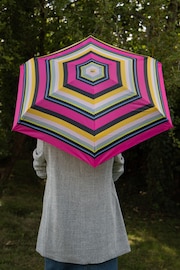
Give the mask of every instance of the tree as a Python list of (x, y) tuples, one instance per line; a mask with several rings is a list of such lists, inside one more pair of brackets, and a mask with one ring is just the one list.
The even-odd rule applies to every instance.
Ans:
[[(174, 125), (174, 129), (156, 137), (124, 153), (130, 166), (127, 175), (130, 179), (129, 183), (130, 189), (137, 193), (142, 190), (146, 191), (151, 201), (155, 199), (159, 198), (158, 204), (162, 206), (167, 202), (166, 198), (171, 199), (177, 196), (179, 173), (180, 170), (179, 165), (180, 156), (179, 152), (180, 142), (180, 117), (179, 113), (180, 97), (180, 65), (179, 61), (180, 49), (180, 37), (179, 33), (180, 23), (180, 0), (126, 0), (122, 1), (106, 0), (64, 0), (60, 1), (54, 0), (32, 0), (28, 1), (22, 0), (2, 0), (0, 4), (0, 111), (1, 118), (0, 123), (1, 138), (0, 140), (1, 148), (0, 157), (11, 156), (13, 159), (18, 156), (17, 149), (20, 153), (22, 148), (17, 146), (24, 146), (21, 135), (17, 140), (16, 135), (11, 133), (11, 129), (14, 112), (18, 81), (19, 65), (34, 56), (46, 54), (60, 49), (84, 38), (89, 35), (93, 35), (98, 38), (113, 45), (138, 53), (152, 56), (162, 62), (167, 93), (169, 104)], [(140, 169), (136, 174), (138, 165)], [(134, 182), (138, 183), (136, 188)]]
[(3, 0), (0, 4), (0, 48), (1, 52), (0, 57), (0, 104), (1, 108), (0, 115), (1, 115), (0, 122), (0, 128), (1, 134), (0, 143), (1, 147), (0, 154), (0, 160), (8, 160), (8, 165), (6, 168), (6, 172), (3, 176), (4, 180), (7, 178), (16, 159), (22, 151), (24, 143), (23, 136), (20, 136), (11, 132), (13, 117), (14, 113), (18, 82), (19, 66), (29, 58), (34, 56), (40, 46), (37, 37), (39, 33), (38, 29), (39, 21), (34, 13), (34, 6), (38, 5), (38, 1), (23, 1)]

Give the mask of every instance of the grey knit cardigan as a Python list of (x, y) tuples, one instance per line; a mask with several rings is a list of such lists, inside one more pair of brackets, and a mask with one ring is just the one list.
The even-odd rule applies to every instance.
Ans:
[(43, 208), (36, 249), (42, 256), (58, 261), (79, 264), (94, 264), (101, 263), (126, 253), (130, 251), (127, 235), (116, 191), (114, 183), (124, 171), (124, 159), (121, 154), (94, 168), (82, 161), (38, 139), (37, 146), (33, 153), (33, 166), (38, 176), (43, 179), (47, 179), (46, 184), (43, 202)]

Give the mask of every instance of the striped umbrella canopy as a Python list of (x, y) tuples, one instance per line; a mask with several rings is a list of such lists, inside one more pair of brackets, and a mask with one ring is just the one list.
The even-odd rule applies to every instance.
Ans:
[(20, 66), (20, 71), (17, 101), (13, 126), (13, 130), (20, 132), (45, 141), (81, 159), (94, 167), (116, 155), (154, 136), (171, 128), (172, 124), (169, 111), (165, 90), (161, 63), (150, 57), (137, 54), (112, 46), (97, 39), (92, 36), (90, 36), (68, 47), (48, 55), (31, 59), (24, 64)]

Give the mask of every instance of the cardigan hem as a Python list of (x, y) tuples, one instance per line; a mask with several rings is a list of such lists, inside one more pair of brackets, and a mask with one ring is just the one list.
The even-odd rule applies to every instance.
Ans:
[(111, 256), (104, 256), (104, 258), (99, 260), (91, 260), (88, 258), (87, 260), (77, 259), (74, 258), (74, 259), (68, 257), (64, 257), (54, 256), (54, 255), (47, 252), (42, 252), (36, 248), (36, 250), (42, 257), (57, 261), (58, 262), (66, 263), (77, 264), (85, 265), (94, 264), (98, 264), (103, 263), (110, 260), (121, 256), (130, 252), (131, 252), (131, 249), (129, 248), (123, 250), (115, 255), (115, 254)]

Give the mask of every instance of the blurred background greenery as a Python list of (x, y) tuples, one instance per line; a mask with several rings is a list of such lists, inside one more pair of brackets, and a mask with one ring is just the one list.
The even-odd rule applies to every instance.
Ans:
[(125, 197), (134, 194), (139, 194), (141, 199), (146, 199), (146, 207), (150, 207), (156, 210), (173, 211), (179, 205), (180, 189), (179, 185), (180, 165), (180, 61), (180, 0), (157, 0), (153, 1), (145, 0), (138, 1), (134, 0), (125, 1), (109, 0), (64, 0), (60, 1), (40, 0), (1, 0), (0, 5), (0, 135), (0, 189), (7, 182), (15, 163), (20, 157), (30, 155), (35, 144), (33, 139), (11, 131), (18, 85), (19, 66), (30, 58), (39, 55), (43, 55), (60, 49), (76, 42), (89, 35), (93, 35), (98, 38), (115, 46), (138, 53), (151, 56), (162, 62), (168, 100), (174, 127), (169, 131), (155, 137), (125, 152), (126, 164), (126, 181), (123, 186)]
[[(1, 226), (13, 234), (20, 225), (18, 220), (11, 216), (13, 211), (19, 219), (25, 221), (25, 226), (30, 223), (33, 231), (37, 229), (37, 215), (39, 219), (41, 204), (37, 197), (37, 203), (34, 195), (41, 196), (41, 185), (33, 184), (36, 179), (35, 174), (30, 180), (28, 170), (32, 170), (31, 158), (33, 149), (36, 143), (34, 139), (11, 131), (14, 114), (18, 83), (19, 66), (32, 57), (46, 54), (60, 49), (91, 35), (96, 37), (115, 46), (138, 53), (151, 56), (162, 62), (167, 96), (174, 128), (145, 142), (123, 153), (126, 161), (125, 166), (125, 173), (116, 185), (118, 193), (125, 213), (130, 213), (131, 219), (127, 219), (127, 223), (135, 222), (134, 215), (139, 217), (136, 230), (140, 225), (141, 216), (144, 220), (143, 226), (152, 227), (162, 223), (161, 229), (165, 228), (163, 239), (166, 229), (176, 234), (178, 226), (172, 222), (172, 228), (167, 228), (164, 221), (159, 222), (159, 217), (163, 216), (171, 220), (179, 218), (179, 206), (180, 188), (179, 184), (180, 174), (180, 36), (180, 0), (128, 0), (124, 1), (110, 0), (28, 0), (0, 0), (0, 7), (0, 199), (2, 203), (0, 214), (6, 213), (6, 221), (2, 219)], [(148, 238), (150, 248), (152, 238), (158, 239), (154, 233), (149, 235), (149, 229), (140, 234), (132, 232), (130, 227), (131, 242), (135, 243), (143, 247), (142, 239)], [(8, 241), (3, 241), (5, 250), (12, 247), (13, 240), (7, 245)], [(175, 251), (165, 244), (165, 249), (172, 255)], [(35, 211), (35, 221), (30, 222), (31, 214)], [(25, 228), (24, 236), (18, 236), (20, 241), (28, 234)], [(126, 267), (120, 269), (151, 269), (156, 268), (130, 268)], [(21, 206), (24, 193), (26, 206)], [(160, 241), (156, 241), (155, 245), (162, 250), (159, 246)], [(164, 267), (155, 269), (180, 269)], [(18, 176), (19, 171), (23, 172), (23, 177)], [(20, 189), (26, 182), (25, 190)], [(35, 269), (26, 267), (16, 269)], [(32, 193), (34, 198), (26, 196)], [(148, 222), (153, 218), (152, 224)], [(166, 256), (160, 260), (164, 261)], [(26, 184), (32, 180), (31, 184)], [(0, 263), (0, 269), (8, 269), (2, 268)]]

